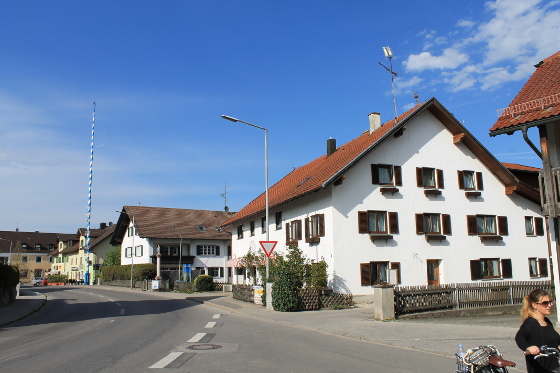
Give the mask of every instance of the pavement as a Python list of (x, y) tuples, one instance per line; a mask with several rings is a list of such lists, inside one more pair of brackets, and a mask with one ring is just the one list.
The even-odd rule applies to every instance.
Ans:
[[(459, 342), (467, 349), (489, 344), (497, 346), (505, 358), (518, 364), (512, 371), (525, 371), (525, 364), (523, 354), (515, 345), (514, 337), (521, 323), (518, 315), (511, 315), (468, 317), (451, 317), (447, 318), (377, 321), (373, 319), (373, 309), (366, 306), (346, 309), (291, 312), (280, 312), (269, 310), (263, 306), (234, 299), (231, 292), (215, 292), (190, 294), (169, 292), (149, 292), (155, 295), (170, 299), (188, 299), (216, 307), (232, 313), (260, 320), (284, 324), (288, 327), (304, 328), (330, 335), (335, 335), (388, 346), (446, 356), (450, 357), (450, 373), (455, 367), (453, 361)], [(38, 311), (47, 301), (47, 297), (32, 286), (22, 286), (20, 293), (15, 302), (5, 307), (0, 307), (0, 327), (8, 325)], [(119, 291), (137, 292), (142, 290), (98, 285), (95, 287)], [(551, 322), (556, 323), (556, 315), (552, 315)], [(76, 287), (89, 287), (77, 285)]]

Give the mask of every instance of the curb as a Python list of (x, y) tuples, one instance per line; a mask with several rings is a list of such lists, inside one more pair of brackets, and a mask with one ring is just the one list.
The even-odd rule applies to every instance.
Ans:
[(42, 307), (46, 304), (47, 299), (47, 295), (43, 293), (36, 293), (43, 295), (43, 298), (39, 305), (35, 307), (30, 311), (22, 315), (20, 315), (13, 319), (12, 320), (0, 323), (0, 327), (2, 327), (18, 321), (23, 319), (36, 312)]

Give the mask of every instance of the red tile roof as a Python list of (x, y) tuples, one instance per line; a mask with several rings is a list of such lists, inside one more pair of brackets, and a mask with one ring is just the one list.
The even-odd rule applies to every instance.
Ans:
[(549, 118), (560, 116), (560, 52), (558, 52), (538, 64), (536, 70), (517, 95), (490, 130), (490, 135), (493, 136), (503, 133), (510, 132), (520, 129), (522, 125)]
[(528, 171), (537, 172), (542, 171), (542, 169), (528, 166), (520, 165), (519, 164), (502, 162), (502, 163), (506, 168), (514, 170), (524, 171)]

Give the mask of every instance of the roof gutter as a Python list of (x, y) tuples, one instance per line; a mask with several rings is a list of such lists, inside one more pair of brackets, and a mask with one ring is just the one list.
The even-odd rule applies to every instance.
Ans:
[(518, 130), (523, 130), (523, 128), (531, 128), (531, 127), (543, 125), (559, 120), (560, 116), (555, 116), (551, 117), (545, 118), (539, 120), (527, 122), (531, 124), (522, 124), (492, 131), (488, 134), (492, 137), (503, 134), (512, 134)]

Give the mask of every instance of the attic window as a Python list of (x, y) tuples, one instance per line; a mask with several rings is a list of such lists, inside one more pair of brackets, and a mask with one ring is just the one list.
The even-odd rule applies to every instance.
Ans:
[(298, 184), (297, 187), (301, 186), (302, 185), (308, 181), (310, 178), (311, 180), (311, 176), (308, 177)]
[(205, 227), (201, 225), (197, 225), (198, 230), (201, 231), (206, 231), (206, 228)]

